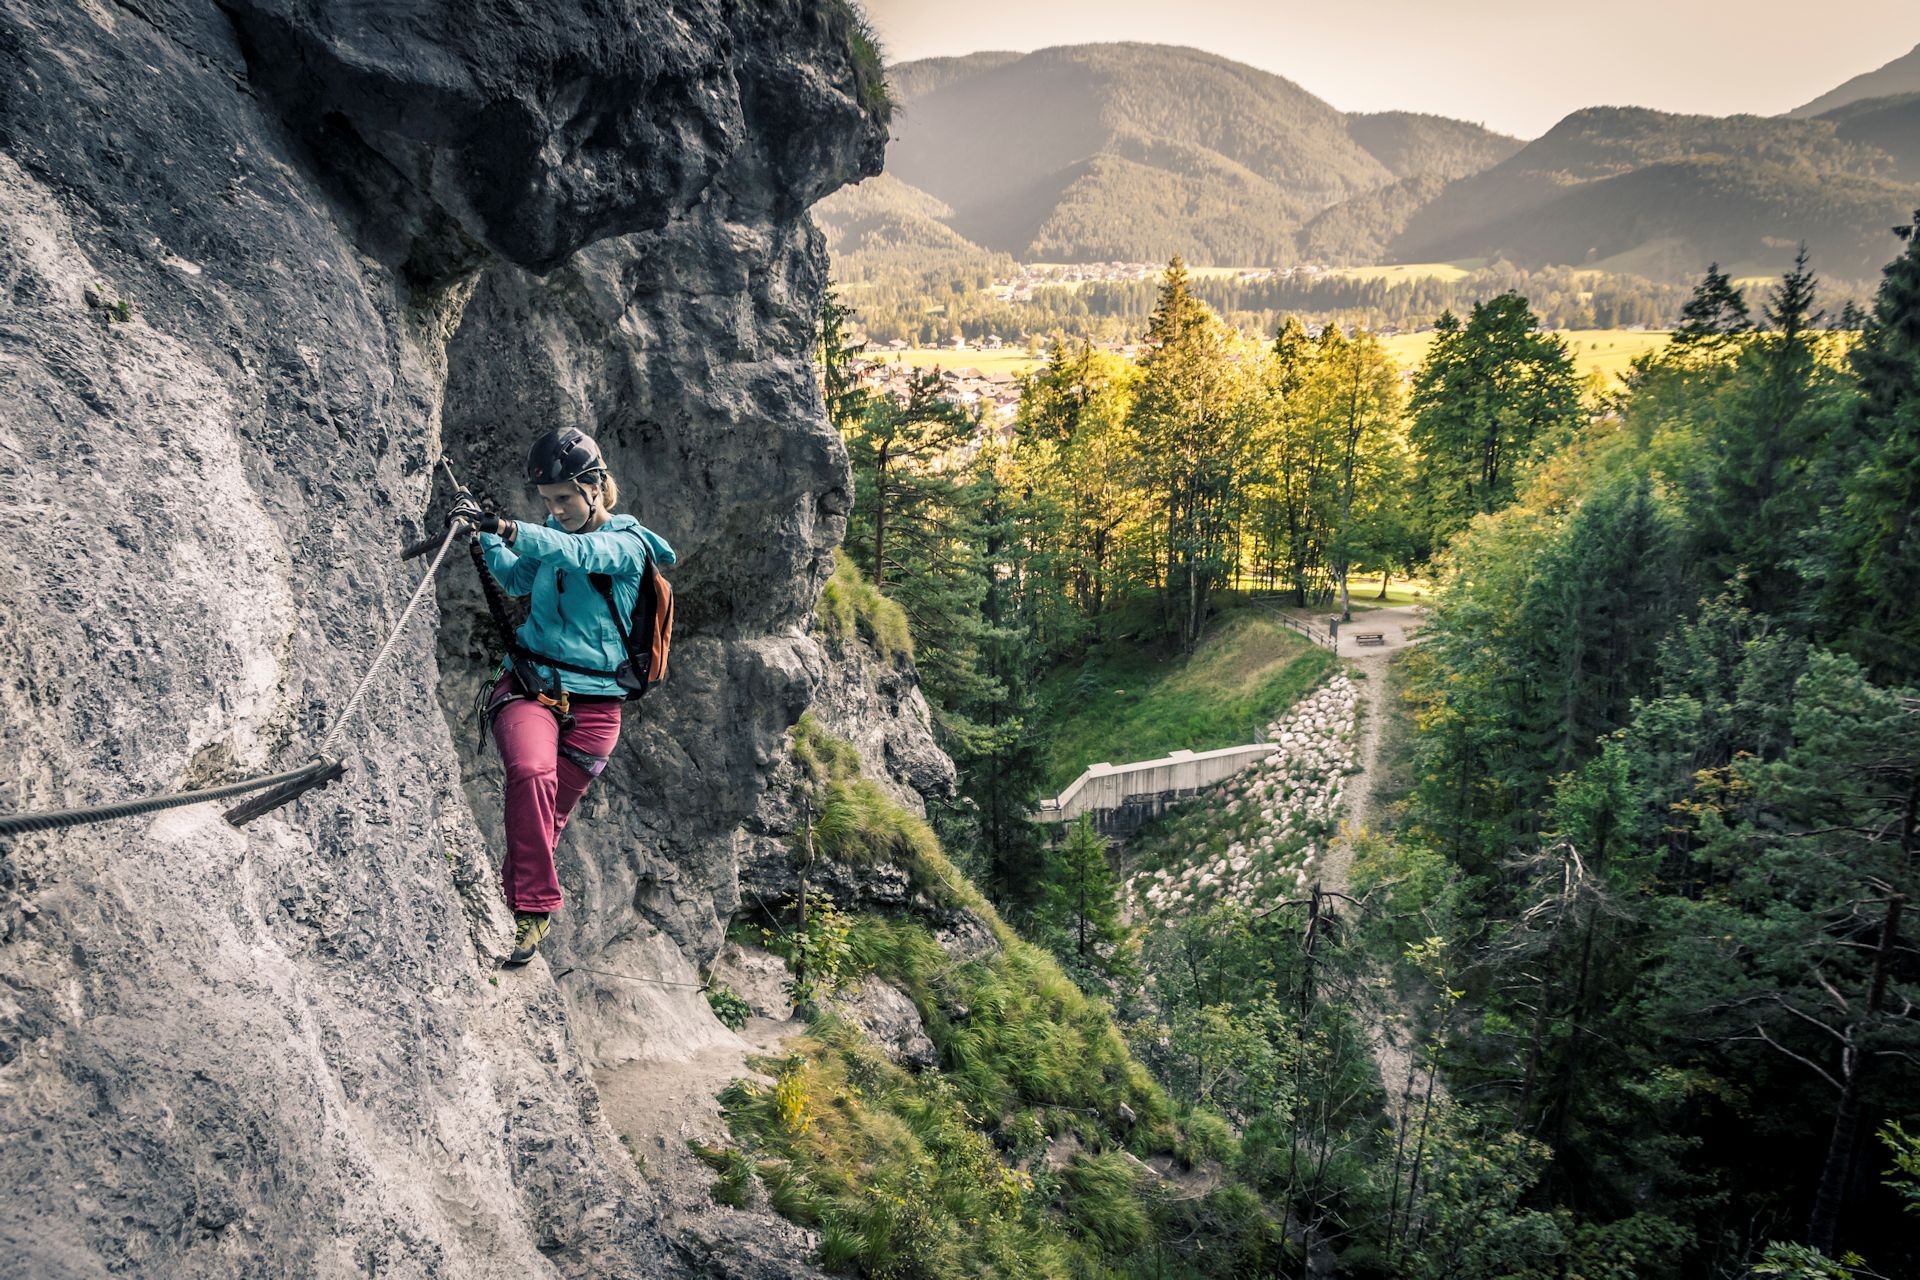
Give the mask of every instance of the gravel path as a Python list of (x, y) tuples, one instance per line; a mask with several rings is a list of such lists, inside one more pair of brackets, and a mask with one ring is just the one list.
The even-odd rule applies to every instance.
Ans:
[[(1360, 734), (1355, 756), (1359, 769), (1345, 790), (1348, 806), (1338, 836), (1330, 843), (1322, 869), (1321, 884), (1330, 891), (1351, 894), (1352, 840), (1372, 822), (1383, 728), (1389, 715), (1398, 713), (1389, 702), (1388, 671), (1391, 649), (1373, 649), (1353, 658), (1352, 665), (1360, 693), (1357, 708)], [(1380, 1003), (1363, 1022), (1391, 1113), (1398, 1124), (1425, 1084), (1414, 1079), (1411, 1046), (1413, 1011), (1404, 1007), (1384, 979), (1377, 985)], [(1403, 638), (1391, 648), (1404, 647), (1409, 641)], [(1435, 1082), (1436, 1093), (1445, 1091)]]

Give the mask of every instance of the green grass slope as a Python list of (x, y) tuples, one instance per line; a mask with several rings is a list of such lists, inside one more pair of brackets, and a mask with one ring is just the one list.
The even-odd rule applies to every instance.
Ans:
[[(1235, 1141), (1213, 1117), (1185, 1118), (1132, 1053), (1107, 1005), (1082, 993), (1046, 952), (1019, 939), (946, 858), (928, 825), (890, 802), (860, 773), (857, 755), (804, 717), (794, 734), (802, 783), (821, 804), (815, 853), (848, 866), (899, 865), (918, 891), (907, 913), (845, 918), (841, 973), (882, 978), (908, 994), (939, 1054), (938, 1067), (914, 1076), (891, 1063), (855, 1028), (826, 1013), (780, 1057), (756, 1063), (776, 1082), (736, 1081), (721, 1097), (733, 1145), (695, 1148), (718, 1175), (711, 1192), (722, 1203), (747, 1206), (760, 1185), (775, 1212), (819, 1232), (819, 1265), (866, 1277), (1190, 1277), (1268, 1274), (1281, 1256), (1278, 1216), (1240, 1183), (1215, 1175), (1198, 1195), (1162, 1175), (1233, 1154)], [(942, 947), (934, 928), (953, 926), (959, 913), (970, 915), (989, 932), (994, 946), (967, 959)]]
[(1080, 664), (1057, 670), (1043, 682), (1038, 694), (1042, 721), (1053, 726), (1045, 751), (1046, 785), (1055, 793), (1095, 762), (1119, 763), (1158, 757), (1178, 747), (1199, 751), (1252, 742), (1257, 731), (1307, 692), (1336, 664), (1332, 656), (1258, 609), (1246, 606), (1219, 617), (1195, 654), (1183, 660), (1123, 639), (1096, 647)]

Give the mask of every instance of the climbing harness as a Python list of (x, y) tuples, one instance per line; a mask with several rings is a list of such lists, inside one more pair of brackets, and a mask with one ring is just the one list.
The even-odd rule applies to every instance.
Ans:
[(237, 828), (314, 790), (326, 787), (343, 776), (344, 764), (331, 754), (341, 734), (361, 705), (374, 678), (394, 648), (400, 634), (426, 592), (456, 535), (468, 527), (461, 521), (453, 521), (441, 538), (423, 540), (410, 554), (422, 554), (438, 545), (436, 555), (340, 713), (314, 753), (316, 759), (302, 768), (265, 775), (222, 786), (96, 806), (41, 813), (0, 814), (0, 836), (58, 829), (136, 816), (187, 805), (235, 797), (257, 791), (263, 793), (225, 812), (224, 819)]

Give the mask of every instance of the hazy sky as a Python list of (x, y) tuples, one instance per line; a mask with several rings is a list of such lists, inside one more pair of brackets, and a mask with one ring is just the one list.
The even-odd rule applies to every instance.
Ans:
[(1778, 114), (1906, 53), (1920, 43), (1920, 0), (1614, 0), (1605, 4), (1520, 0), (1316, 0), (865, 0), (891, 62), (999, 48), (1026, 51), (1054, 45), (1126, 40), (1195, 46), (1287, 77), (1343, 111), (1418, 110), (1474, 121), (1524, 138), (1536, 137), (1573, 109), (1597, 105), (1639, 105), (1677, 112)]

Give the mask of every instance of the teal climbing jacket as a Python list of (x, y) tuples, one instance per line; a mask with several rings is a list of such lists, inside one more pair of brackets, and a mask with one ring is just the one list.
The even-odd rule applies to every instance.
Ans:
[[(615, 514), (596, 531), (571, 534), (549, 519), (545, 526), (519, 521), (512, 547), (495, 534), (479, 534), (488, 568), (509, 596), (531, 596), (531, 613), (515, 634), (527, 649), (576, 665), (611, 670), (626, 659), (624, 647), (604, 601), (589, 580), (589, 574), (608, 574), (612, 579), (614, 600), (622, 618), (631, 617), (647, 553), (661, 569), (676, 564), (676, 553), (665, 540), (628, 515)], [(573, 694), (623, 696), (625, 692), (614, 679), (558, 671), (561, 686)], [(541, 678), (550, 680), (556, 673), (553, 668), (534, 663)]]

